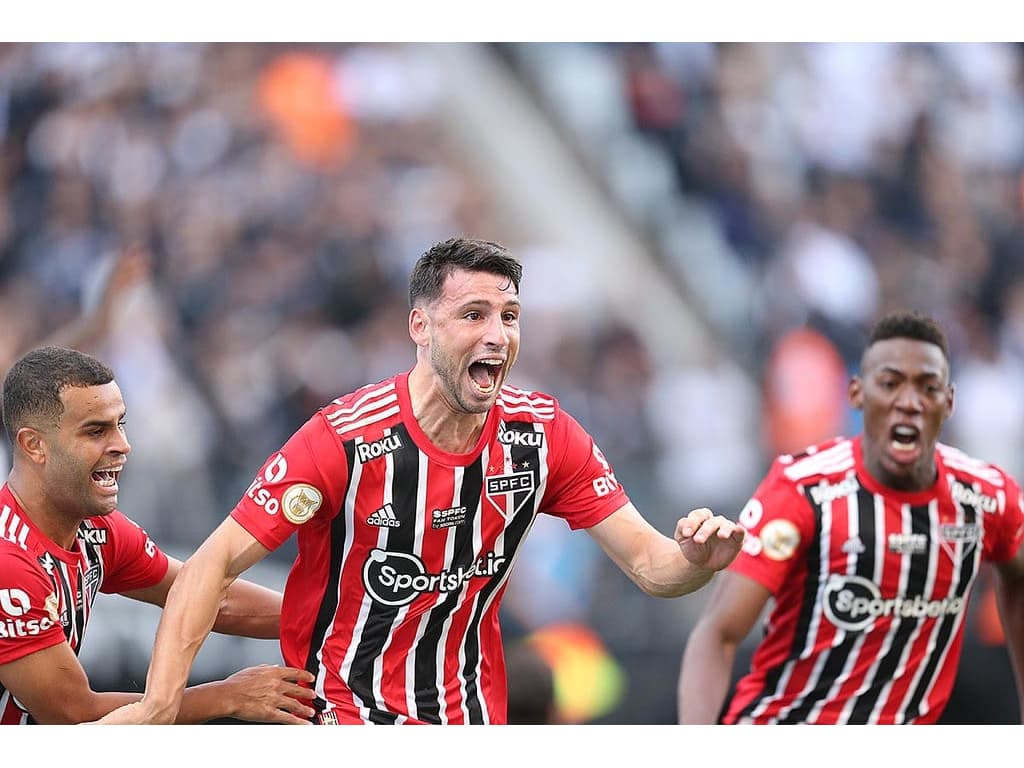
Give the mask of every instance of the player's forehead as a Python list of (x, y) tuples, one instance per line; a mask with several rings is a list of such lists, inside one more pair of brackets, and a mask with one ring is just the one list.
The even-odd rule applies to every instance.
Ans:
[(934, 375), (946, 381), (949, 372), (948, 363), (942, 349), (933, 343), (917, 339), (898, 337), (876, 341), (865, 350), (862, 360), (862, 372), (867, 373), (876, 373), (891, 371), (913, 377), (924, 375)]
[(498, 304), (513, 304), (518, 306), (519, 301), (515, 283), (507, 276), (487, 271), (473, 270), (462, 268), (455, 268), (446, 276), (439, 301), (447, 304), (460, 305), (477, 301)]
[(74, 427), (89, 422), (105, 422), (119, 420), (125, 409), (122, 394), (116, 382), (112, 381), (105, 384), (90, 386), (67, 386), (61, 390), (60, 397), (63, 405), (62, 424)]

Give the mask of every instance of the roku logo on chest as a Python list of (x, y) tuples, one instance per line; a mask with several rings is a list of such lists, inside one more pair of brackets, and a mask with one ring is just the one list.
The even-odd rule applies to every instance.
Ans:
[(401, 448), (403, 445), (400, 435), (396, 434), (392, 434), (375, 441), (366, 443), (359, 443), (356, 447), (356, 451), (358, 459), (362, 463), (378, 458)]

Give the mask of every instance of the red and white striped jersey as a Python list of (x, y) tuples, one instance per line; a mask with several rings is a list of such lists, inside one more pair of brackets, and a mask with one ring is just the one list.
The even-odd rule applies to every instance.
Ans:
[(538, 512), (561, 516), (573, 529), (592, 527), (629, 501), (591, 437), (550, 396), (504, 386), (476, 445), (468, 454), (446, 454), (426, 439), (411, 410), (406, 373), (342, 396), (312, 416), (262, 468), (231, 516), (265, 546), (273, 550), (298, 530), (298, 552), (283, 594), (281, 641), (284, 662), (313, 672), (319, 723), (501, 723), (506, 721), (506, 681), (497, 610), (515, 558)]
[(97, 592), (113, 593), (145, 588), (158, 583), (167, 572), (168, 560), (139, 526), (116, 510), (109, 515), (88, 518), (81, 523), (74, 546), (69, 550), (59, 546), (39, 531), (22, 509), (6, 484), (0, 489), (0, 724), (34, 724), (32, 717), (2, 685), (2, 666), (65, 641), (78, 653)]
[(729, 723), (933, 723), (939, 718), (950, 696), (959, 659), (968, 600), (981, 560), (1002, 561), (1015, 556), (1024, 534), (1021, 489), (1003, 470), (939, 443), (936, 450), (937, 480), (930, 489), (909, 494), (881, 486), (864, 468), (859, 438), (831, 440), (798, 456), (779, 456), (739, 518), (752, 534), (730, 569), (763, 584), (775, 597), (764, 638), (754, 653), (751, 671), (740, 680), (723, 721)]

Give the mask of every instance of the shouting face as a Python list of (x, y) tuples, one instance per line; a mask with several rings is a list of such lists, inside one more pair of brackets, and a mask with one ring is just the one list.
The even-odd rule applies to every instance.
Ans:
[(853, 406), (863, 410), (864, 431), (863, 446), (865, 466), (881, 483), (898, 490), (915, 491), (929, 488), (935, 479), (934, 450), (940, 431), (953, 409), (953, 389), (949, 380), (949, 365), (940, 347), (928, 342), (905, 338), (892, 338), (875, 342), (864, 353), (861, 376), (854, 378), (850, 385), (850, 399)]
[(45, 492), (58, 508), (73, 511), (74, 515), (82, 518), (108, 514), (116, 508), (119, 474), (131, 449), (124, 432), (125, 408), (121, 393), (115, 382), (102, 385), (85, 387), (68, 387), (61, 392), (64, 411), (57, 426), (46, 431)]
[(469, 414), (482, 414), (492, 407), (518, 353), (520, 305), (514, 284), (508, 278), (491, 273), (456, 269), (445, 281), (442, 295), (432, 304), (414, 309), (411, 320), (414, 338), (418, 344), (428, 346), (431, 366), (442, 396), (454, 411)]

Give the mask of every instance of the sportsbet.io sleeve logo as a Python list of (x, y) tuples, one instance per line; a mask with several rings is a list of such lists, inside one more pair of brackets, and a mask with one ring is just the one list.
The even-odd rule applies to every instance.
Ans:
[(303, 483), (299, 483), (289, 487), (282, 496), (282, 508), (284, 517), (294, 524), (299, 525), (310, 520), (323, 503), (322, 493), (316, 488), (311, 485)]

